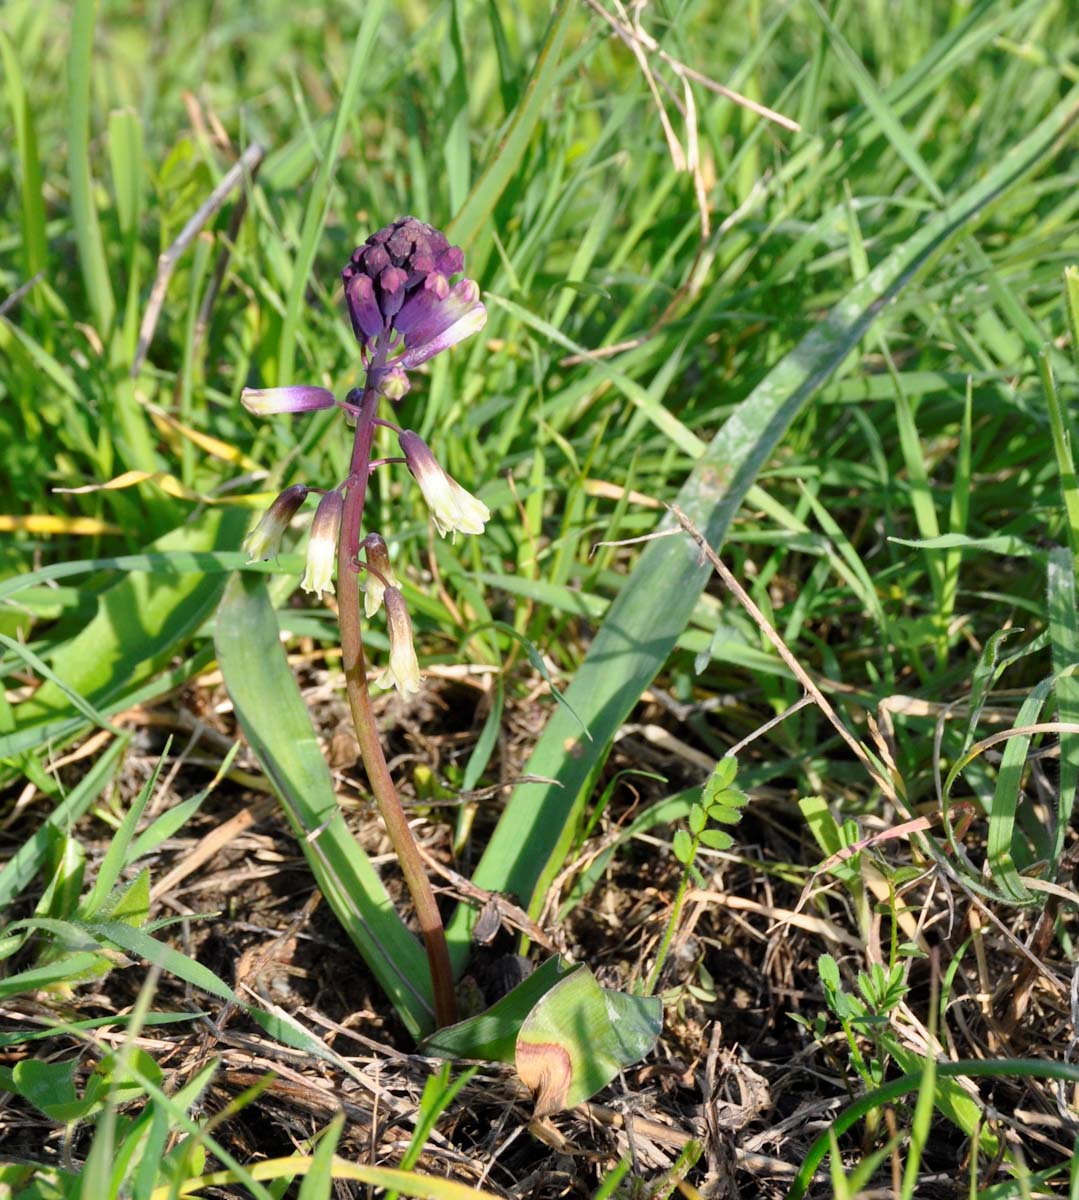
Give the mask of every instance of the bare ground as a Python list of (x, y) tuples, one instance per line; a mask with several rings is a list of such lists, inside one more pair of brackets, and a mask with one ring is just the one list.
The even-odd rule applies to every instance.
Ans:
[[(857, 970), (889, 950), (890, 920), (877, 904), (866, 945), (846, 891), (828, 884), (800, 908), (803, 887), (820, 858), (797, 809), (793, 782), (780, 778), (755, 791), (731, 853), (705, 857), (661, 984), (667, 996), (665, 1029), (655, 1055), (622, 1075), (591, 1104), (530, 1127), (530, 1099), (506, 1067), (483, 1065), (439, 1122), (419, 1168), (514, 1198), (587, 1197), (623, 1154), (633, 1155), (644, 1195), (654, 1195), (690, 1138), (703, 1148), (687, 1179), (704, 1197), (783, 1197), (811, 1142), (861, 1089), (839, 1023), (830, 1018), (819, 1041), (793, 1019), (827, 1011), (815, 963), (825, 951)], [(213, 1059), (219, 1066), (201, 1115), (219, 1114), (216, 1135), (242, 1162), (291, 1153), (343, 1108), (349, 1118), (339, 1152), (360, 1161), (396, 1166), (408, 1144), (420, 1094), (435, 1064), (412, 1053), (409, 1039), (313, 884), (289, 828), (244, 751), (231, 775), (152, 863), (153, 918), (176, 916), (170, 939), (239, 990), (290, 1013), (323, 1038), (350, 1070), (275, 1045), (239, 1011), (164, 975), (158, 980), (154, 1011), (206, 1013), (191, 1022), (146, 1028), (139, 1042), (161, 1066), (170, 1092)], [(970, 938), (951, 985), (943, 1039), (947, 1057), (1062, 1057), (1074, 1030), (1070, 968), (1033, 913), (980, 911), (939, 872), (917, 859), (907, 838), (872, 848), (882, 867), (912, 862), (925, 868), (902, 896), (911, 921), (946, 966)], [(648, 803), (706, 777), (708, 754), (683, 711), (657, 693), (643, 701), (608, 762), (606, 778), (628, 769), (663, 774), (666, 784), (634, 774), (619, 782), (599, 828), (557, 884), (540, 924), (558, 952), (589, 963), (606, 986), (627, 986), (651, 963), (681, 877), (663, 828), (618, 850), (602, 883), (561, 923), (552, 916), (576, 869)], [(485, 712), (482, 679), (441, 678), (409, 707), (390, 697), (380, 700), (392, 769), (424, 820), (418, 832), (428, 854), (448, 866), (456, 808), (419, 805), (411, 783), (417, 764), (443, 778), (472, 748)], [(213, 678), (127, 720), (141, 729), (120, 786), (125, 801), (144, 784), (172, 732), (173, 753), (146, 819), (204, 787), (236, 733), (223, 689)], [(311, 653), (297, 663), (352, 827), (404, 906), (392, 859), (369, 800), (333, 667)], [(996, 1117), (995, 1126), (1032, 1169), (1067, 1159), (1075, 1132), (1050, 1083), (998, 1080), (972, 1087)], [(66, 995), (44, 994), (0, 1009), (0, 1022), (10, 1030), (64, 1017), (108, 1016), (128, 1010), (145, 978), (145, 964), (134, 964)], [(70, 1136), (16, 1098), (0, 1111), (3, 1158), (77, 1164), (89, 1145), (89, 1127)], [(508, 786), (519, 775), (549, 704), (538, 684), (507, 705), (503, 734), (488, 775)], [(968, 1141), (938, 1113), (917, 1195), (966, 1195)], [(906, 1045), (924, 1051), (932, 980), (929, 962), (918, 962), (891, 1027)], [(83, 1075), (124, 1031), (104, 1026), (96, 1049), (61, 1036), (0, 1053), (9, 1067), (21, 1056), (78, 1057)], [(45, 800), (9, 806), (0, 844), (5, 858), (42, 821)], [(476, 957), (471, 976), (482, 991), (492, 963), (518, 946), (505, 927)], [(108, 827), (91, 815), (77, 830), (92, 864), (107, 848)], [(472, 839), (480, 847), (503, 801), (498, 790), (481, 800)], [(842, 1145), (854, 1157), (878, 1144), (860, 1124)], [(750, 727), (758, 716), (736, 699), (723, 718)], [(901, 1158), (895, 1155), (881, 1170), (879, 1195), (889, 1195)], [(887, 1110), (883, 1129), (909, 1127), (910, 1112)], [(85, 770), (88, 757), (60, 769), (67, 787)], [(1058, 929), (1075, 937), (1075, 915), (1057, 914)], [(440, 878), (447, 914), (460, 890)], [(258, 1096), (234, 1112), (228, 1106), (251, 1087)], [(29, 916), (32, 894), (12, 916)], [(823, 1177), (815, 1195), (832, 1194)]]

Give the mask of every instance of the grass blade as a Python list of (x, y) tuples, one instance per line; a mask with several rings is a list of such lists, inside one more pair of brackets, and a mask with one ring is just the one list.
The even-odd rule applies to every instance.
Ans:
[[(46, 681), (17, 711), (21, 733), (28, 725), (67, 715), (73, 706), (64, 691), (75, 691), (96, 708), (102, 708), (150, 676), (171, 658), (176, 648), (210, 615), (222, 589), (222, 578), (209, 575), (136, 570), (99, 595), (96, 613), (78, 634), (65, 640), (49, 658), (51, 669), (65, 686)], [(160, 550), (220, 549), (238, 543), (246, 517), (241, 511), (207, 510), (199, 522), (175, 530), (155, 543)]]
[[(1064, 548), (1055, 548), (1049, 556), (1047, 597), (1051, 646), (1058, 720), (1064, 723), (1079, 723), (1079, 680), (1075, 673), (1075, 665), (1079, 660), (1079, 607), (1076, 595), (1076, 570), (1072, 554)], [(1060, 732), (1060, 764), (1057, 819), (1050, 854), (1052, 862), (1057, 862), (1063, 849), (1079, 785), (1079, 737), (1069, 732)]]
[(333, 1188), (333, 1179), (332, 1170), (334, 1156), (344, 1123), (344, 1113), (339, 1113), (323, 1132), (312, 1156), (310, 1168), (304, 1177), (299, 1191), (298, 1200), (331, 1200)]
[[(801, 1200), (806, 1194), (817, 1168), (829, 1149), (831, 1136), (839, 1137), (870, 1111), (883, 1108), (901, 1097), (918, 1090), (923, 1080), (923, 1070), (918, 1070), (886, 1084), (852, 1103), (815, 1141), (806, 1156), (787, 1194), (786, 1200)], [(1079, 1065), (1042, 1060), (1020, 1059), (962, 1060), (936, 1063), (935, 1073), (938, 1078), (1034, 1078), (1059, 1080), (1079, 1084)]]
[(33, 117), (18, 60), (10, 40), (0, 31), (0, 59), (3, 63), (15, 132), (17, 151), (22, 170), (21, 187), (22, 211), (22, 238), (24, 261), (27, 278), (31, 278), (46, 267), (47, 249), (45, 226), (45, 209), (42, 190), (43, 180)]
[(115, 312), (115, 304), (101, 230), (94, 201), (89, 151), (90, 129), (90, 88), (97, 0), (76, 0), (72, 17), (68, 72), (68, 156), (72, 214), (75, 238), (84, 282), (99, 334), (104, 338), (109, 335)]
[(32, 836), (20, 845), (0, 872), (0, 911), (5, 910), (34, 877), (45, 859), (52, 833), (58, 830), (69, 830), (97, 799), (116, 771), (120, 757), (127, 745), (127, 737), (116, 739), (95, 762), (90, 770), (69, 795), (35, 830)]

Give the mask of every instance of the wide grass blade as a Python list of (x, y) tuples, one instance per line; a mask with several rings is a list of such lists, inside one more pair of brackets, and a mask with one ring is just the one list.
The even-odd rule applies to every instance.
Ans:
[[(590, 742), (561, 710), (553, 714), (527, 766), (528, 774), (554, 780), (552, 784), (519, 785), (476, 871), (478, 886), (519, 895), (533, 909), (541, 897), (544, 882), (572, 835), (576, 815), (586, 798), (588, 783), (603, 761), (615, 733), (669, 654), (710, 574), (687, 539), (675, 535), (651, 542), (608, 612), (565, 697), (592, 731)], [(734, 412), (696, 463), (676, 502), (714, 546), (720, 546), (742, 499), (795, 417), (852, 352), (883, 310), (957, 235), (974, 226), (990, 207), (1049, 158), (1079, 115), (1079, 88), (1073, 88), (1058, 106), (971, 188), (924, 222), (919, 231), (895, 249), (768, 373)], [(451, 949), (459, 966), (467, 955), (471, 911), (461, 908), (450, 928)]]
[(397, 914), (374, 868), (348, 829), (336, 802), (331, 777), (304, 703), (281, 648), (277, 620), (262, 580), (255, 574), (237, 574), (228, 585), (218, 614), (215, 640), (221, 669), (242, 730), (274, 787), (321, 890), (411, 1032), (418, 1037), (431, 1029), (433, 1008), (428, 972), (423, 950)]
[[(51, 655), (42, 655), (64, 686), (48, 681), (15, 710), (22, 733), (30, 726), (68, 715), (74, 707), (65, 692), (75, 691), (97, 708), (103, 707), (142, 682), (167, 663), (177, 649), (212, 612), (224, 583), (220, 576), (160, 569), (135, 571), (97, 596), (96, 611), (79, 633), (63, 642)], [(194, 551), (220, 549), (238, 544), (246, 518), (240, 510), (207, 510), (198, 523), (182, 527), (158, 540), (154, 547), (161, 551)], [(13, 593), (25, 577), (8, 585)]]

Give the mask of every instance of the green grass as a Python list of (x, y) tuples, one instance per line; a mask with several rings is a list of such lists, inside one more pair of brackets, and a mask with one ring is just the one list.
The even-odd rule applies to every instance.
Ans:
[[(704, 240), (693, 175), (675, 170), (653, 95), (631, 51), (585, 5), (349, 4), (311, 13), (283, 4), (8, 1), (0, 12), (1, 107), (11, 134), (0, 145), (0, 306), (0, 355), (0, 894), (5, 1046), (63, 1063), (114, 1051), (79, 997), (121, 983), (144, 960), (163, 973), (116, 1022), (130, 1034), (87, 1101), (87, 1080), (0, 1081), (49, 1127), (42, 1101), (89, 1106), (70, 1130), (85, 1177), (50, 1149), (56, 1195), (155, 1195), (217, 1169), (245, 1194), (278, 1195), (306, 1170), (303, 1200), (329, 1194), (349, 1125), (257, 1181), (228, 1122), (188, 1116), (213, 1071), (179, 1101), (134, 1047), (140, 1030), (188, 1011), (240, 1005), (264, 1033), (346, 1074), (352, 1067), (313, 1029), (200, 962), (150, 888), (171, 866), (170, 845), (219, 801), (275, 788), (310, 873), (412, 1036), (430, 1027), (423, 959), (363, 848), (335, 810), (356, 788), (327, 773), (301, 693), (313, 680), (280, 654), (324, 650), (333, 689), (335, 615), (297, 597), (304, 541), (294, 534), (277, 568), (241, 571), (243, 531), (283, 485), (333, 486), (347, 469), (349, 444), (338, 414), (256, 421), (237, 402), (242, 387), (310, 381), (343, 393), (359, 381), (359, 358), (340, 299), (338, 270), (368, 232), (408, 212), (450, 230), (487, 299), (488, 327), (418, 374), (400, 416), (495, 514), (483, 537), (434, 541), (420, 497), (391, 467), (372, 478), (371, 523), (387, 536), (427, 667), (483, 666), (496, 682), (464, 717), (442, 718), (464, 695), (430, 683), (446, 707), (409, 718), (464, 740), (439, 766), (436, 799), (529, 777), (489, 799), (419, 809), (433, 845), (484, 890), (512, 893), (533, 918), (579, 917), (626, 877), (666, 861), (707, 768), (645, 787), (619, 733), (627, 721), (657, 721), (712, 761), (802, 699), (802, 687), (758, 624), (723, 592), (686, 537), (599, 547), (674, 527), (653, 502), (676, 501), (697, 523), (878, 765), (882, 791), (813, 704), (768, 729), (737, 754), (750, 805), (727, 859), (695, 859), (692, 887), (707, 893), (719, 868), (774, 881), (786, 910), (812, 880), (804, 912), (856, 937), (837, 966), (850, 990), (876, 966), (902, 970), (908, 999), (836, 1023), (816, 966), (836, 945), (804, 932), (793, 946), (782, 1037), (805, 1053), (815, 1098), (853, 1094), (832, 1132), (785, 1146), (803, 1195), (830, 1149), (837, 1190), (884, 1185), (902, 1156), (901, 1195), (972, 1138), (971, 1195), (1075, 1194), (1075, 1174), (1058, 1143), (983, 1123), (984, 1099), (944, 1060), (926, 1080), (923, 1031), (1026, 1107), (1055, 1105), (1053, 1086), (1009, 1090), (1013, 1077), (1061, 1079), (1076, 924), (1068, 852), (1079, 763), (1078, 522), (1072, 420), (1079, 370), (1079, 32), (1065, 0), (1018, 3), (684, 3), (650, 6), (643, 20), (669, 57), (798, 120), (800, 132), (780, 128), (694, 83), (694, 134), (712, 231)], [(176, 761), (156, 748), (147, 774), (131, 713), (194, 709), (230, 741), (239, 721), (257, 755), (238, 766), (219, 744), (168, 818), (153, 787)], [(247, 146), (267, 153), (176, 264), (147, 357), (131, 374), (156, 262)], [(653, 876), (640, 921), (596, 950), (622, 983), (648, 978), (673, 900), (672, 876)], [(731, 1019), (696, 967), (717, 973), (705, 949), (695, 966), (673, 952), (659, 981), (674, 1039), (694, 1002), (702, 1022)], [(1026, 962), (1020, 949), (1040, 919), (1047, 931), (1015, 1044), (1000, 1039)], [(925, 951), (940, 941), (956, 1004), (931, 1015)], [(678, 77), (652, 56), (674, 135), (690, 146)], [(477, 909), (461, 905), (448, 928), (456, 967), (464, 970)], [(405, 1163), (413, 1168), (450, 1100), (432, 1092)], [(604, 1196), (615, 1190), (619, 1149), (587, 1179)], [(169, 1146), (158, 1172), (137, 1165), (145, 1147)], [(30, 1013), (65, 1023), (43, 1046)], [(366, 637), (379, 663), (387, 641), (377, 620)], [(396, 751), (425, 754), (396, 727)], [(400, 1177), (366, 1181), (410, 1195)], [(251, 921), (241, 892), (228, 919)], [(904, 836), (865, 843), (905, 821)]]

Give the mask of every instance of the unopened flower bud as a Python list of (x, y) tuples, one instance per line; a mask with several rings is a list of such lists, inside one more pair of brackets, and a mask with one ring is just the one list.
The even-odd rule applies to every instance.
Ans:
[(451, 532), (460, 532), (468, 534), (481, 534), (491, 514), (485, 504), (462, 487), (444, 471), (424, 441), (414, 432), (406, 430), (399, 435), (399, 443), (410, 471), (419, 485), (441, 537)]
[(334, 594), (333, 575), (343, 508), (343, 498), (337, 490), (326, 493), (320, 501), (310, 530), (305, 572), (301, 580), (301, 586), (306, 592), (320, 594), (326, 591)]
[(364, 599), (365, 614), (369, 618), (375, 615), (382, 603), (387, 586), (399, 588), (399, 582), (393, 570), (386, 543), (378, 533), (372, 533), (365, 539), (367, 571), (364, 581)]
[(390, 648), (388, 665), (380, 675), (378, 681), (379, 685), (384, 687), (395, 686), (404, 698), (420, 691), (420, 672), (414, 646), (411, 621), (400, 589), (391, 586), (385, 589), (384, 595), (388, 625)]
[(260, 416), (288, 413), (302, 413), (332, 407), (335, 403), (334, 394), (327, 389), (315, 386), (298, 385), (286, 387), (265, 389), (244, 388), (241, 394), (241, 402), (252, 414)]
[(249, 555), (249, 561), (265, 560), (278, 556), (283, 534), (308, 494), (308, 488), (302, 485), (293, 485), (279, 494), (251, 532), (245, 538), (243, 544)]
[(482, 328), (487, 316), (476, 283), (466, 278), (451, 286), (451, 277), (463, 271), (464, 257), (459, 247), (450, 246), (443, 232), (413, 217), (404, 217), (371, 235), (363, 246), (357, 248), (342, 273), (345, 298), (356, 339), (368, 354), (383, 337), (395, 345), (403, 337), (405, 346), (396, 362), (406, 371)]
[(392, 402), (398, 402), (410, 391), (410, 382), (406, 372), (401, 366), (395, 366), (380, 375), (377, 385), (379, 393)]

